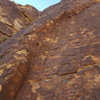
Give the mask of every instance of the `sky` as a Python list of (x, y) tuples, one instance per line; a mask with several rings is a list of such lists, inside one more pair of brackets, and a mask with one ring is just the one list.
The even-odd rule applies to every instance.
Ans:
[(23, 5), (28, 4), (33, 6), (39, 10), (39, 11), (43, 11), (44, 9), (48, 7), (61, 1), (62, 0), (10, 0), (15, 2)]

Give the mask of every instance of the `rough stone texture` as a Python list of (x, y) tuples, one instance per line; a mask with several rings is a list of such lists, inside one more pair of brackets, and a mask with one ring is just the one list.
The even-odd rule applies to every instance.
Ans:
[(16, 30), (20, 30), (21, 28), (29, 23), (28, 19), (25, 18), (25, 17), (20, 11), (15, 3), (8, 0), (0, 0), (0, 21), (1, 21), (6, 24), (10, 26), (15, 28)]
[[(8, 38), (9, 37), (10, 37), (18, 31), (25, 27), (31, 22), (29, 18), (30, 17), (25, 16), (22, 11), (18, 8), (17, 4), (15, 4), (15, 3), (8, 0), (0, 0), (0, 42), (2, 42)], [(35, 20), (38, 15), (38, 11), (36, 11), (36, 9), (31, 7), (30, 5), (29, 7), (33, 14), (32, 13), (32, 17), (35, 17)], [(24, 8), (25, 10), (26, 5)], [(34, 13), (33, 11), (34, 9)], [(36, 13), (36, 17), (35, 15)]]
[(18, 6), (24, 15), (31, 21), (33, 21), (37, 19), (38, 16), (39, 18), (39, 16), (41, 12), (40, 12), (35, 8), (33, 6), (27, 5), (18, 5)]
[(0, 100), (99, 100), (100, 98), (100, 40), (100, 4), (99, 0), (64, 0), (59, 3), (53, 6), (46, 9), (41, 17), (27, 27), (23, 29), (14, 35), (6, 41), (0, 45)]

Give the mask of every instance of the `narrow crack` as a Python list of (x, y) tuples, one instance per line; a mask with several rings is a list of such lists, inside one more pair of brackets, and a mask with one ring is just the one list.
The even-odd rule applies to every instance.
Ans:
[(8, 37), (12, 37), (7, 34), (1, 31), (0, 32), (1, 33), (6, 36)]
[(61, 73), (62, 74), (58, 73), (54, 73), (53, 75), (64, 76), (72, 74), (74, 74), (79, 73), (77, 71), (73, 71), (73, 72)]
[(17, 32), (18, 30), (14, 27), (8, 24), (4, 23), (5, 25), (13, 29)]

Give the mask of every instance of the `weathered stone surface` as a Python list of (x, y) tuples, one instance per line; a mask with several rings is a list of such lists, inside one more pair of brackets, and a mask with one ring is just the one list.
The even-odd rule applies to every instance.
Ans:
[(24, 15), (31, 21), (33, 21), (37, 19), (38, 16), (39, 18), (39, 16), (41, 12), (40, 12), (35, 8), (33, 6), (27, 5), (18, 5), (18, 6)]
[(0, 43), (1, 43), (8, 39), (8, 38), (9, 37), (4, 34), (0, 32)]
[(99, 43), (100, 36), (99, 31), (100, 33), (100, 4), (99, 0), (62, 0), (61, 2), (45, 10), (42, 16), (34, 22), (14, 35), (6, 41), (0, 45), (0, 100), (99, 100), (100, 98), (100, 41)]
[(15, 3), (8, 0), (0, 0), (0, 42), (2, 42), (6, 39), (4, 38), (7, 37), (6, 40), (9, 36), (10, 37), (18, 31), (25, 27), (30, 23), (34, 16), (34, 18), (33, 22), (36, 18), (37, 16), (38, 18), (39, 13), (34, 7), (28, 6), (21, 6), (21, 9), (18, 8), (17, 4), (15, 4)]
[(8, 25), (9, 26), (13, 27), (17, 30), (20, 30), (21, 28), (29, 23), (28, 19), (25, 18), (25, 17), (20, 11), (15, 3), (8, 0), (0, 0), (0, 21)]

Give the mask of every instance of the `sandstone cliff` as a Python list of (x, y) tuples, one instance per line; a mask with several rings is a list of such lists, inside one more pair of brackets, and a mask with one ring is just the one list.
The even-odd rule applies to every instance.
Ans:
[[(42, 13), (42, 15), (26, 27), (22, 29), (8, 39), (4, 42), (0, 44), (0, 100), (99, 100), (100, 98), (100, 4), (99, 0), (62, 0), (61, 2), (46, 9)], [(8, 0), (0, 0), (0, 7), (2, 2), (4, 3)], [(10, 22), (5, 22), (8, 26), (11, 25), (14, 27), (14, 24), (9, 24)], [(26, 22), (28, 22), (28, 16), (27, 19), (24, 15)], [(11, 22), (14, 21), (12, 18)], [(23, 25), (25, 24), (20, 24)]]

